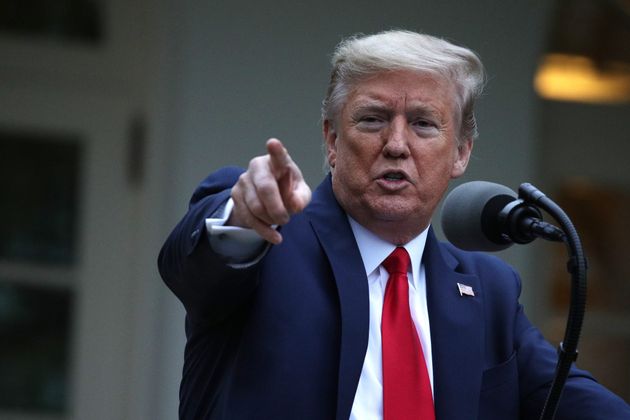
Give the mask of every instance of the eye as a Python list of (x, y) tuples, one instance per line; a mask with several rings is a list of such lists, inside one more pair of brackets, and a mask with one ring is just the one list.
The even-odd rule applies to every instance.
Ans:
[(411, 126), (416, 133), (420, 136), (425, 137), (431, 137), (437, 135), (439, 132), (439, 125), (431, 119), (423, 118), (419, 118), (411, 122)]
[(360, 119), (361, 122), (370, 123), (375, 123), (380, 121), (380, 119), (378, 117), (374, 116), (365, 116)]
[(355, 119), (355, 123), (357, 128), (361, 130), (371, 131), (375, 131), (380, 129), (386, 122), (385, 118), (378, 115), (370, 114), (362, 115)]
[(412, 125), (416, 127), (425, 128), (427, 128), (436, 127), (436, 126), (432, 121), (425, 119), (418, 119), (420, 120), (413, 121)]

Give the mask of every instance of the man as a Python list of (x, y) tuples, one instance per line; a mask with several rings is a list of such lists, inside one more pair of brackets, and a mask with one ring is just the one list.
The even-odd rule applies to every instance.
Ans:
[[(404, 31), (392, 31), (342, 41), (334, 54), (332, 76), (323, 110), (323, 134), (330, 173), (313, 194), (279, 139), (267, 141), (267, 154), (252, 159), (247, 170), (226, 167), (205, 179), (192, 196), (189, 211), (167, 240), (159, 256), (160, 275), (185, 305), (187, 342), (181, 392), (180, 417), (188, 419), (484, 419), (539, 418), (555, 369), (556, 353), (528, 321), (519, 305), (520, 281), (512, 269), (492, 256), (461, 251), (437, 241), (428, 224), (451, 179), (464, 174), (476, 134), (473, 106), (483, 87), (483, 67), (473, 52), (433, 37)], [(596, 383), (587, 373), (573, 369), (558, 410), (558, 419), (630, 418), (627, 404)]]

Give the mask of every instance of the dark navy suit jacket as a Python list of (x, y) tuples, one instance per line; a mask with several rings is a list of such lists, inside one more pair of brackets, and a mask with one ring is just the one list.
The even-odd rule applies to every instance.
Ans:
[[(185, 363), (180, 392), (180, 417), (186, 419), (348, 419), (367, 347), (369, 314), (368, 285), (360, 254), (346, 216), (333, 195), (329, 176), (317, 189), (309, 206), (280, 229), (284, 239), (281, 245), (272, 246), (260, 263), (245, 269), (233, 269), (209, 247), (204, 222), (229, 196), (229, 190), (242, 170), (228, 167), (209, 176), (194, 193), (188, 212), (168, 238), (159, 256), (160, 274), (187, 310)], [(430, 231), (424, 254), (433, 359), (435, 412), (438, 419), (537, 419), (555, 370), (556, 352), (526, 318), (518, 301), (521, 286), (518, 275), (499, 259), (484, 254), (465, 252), (439, 242)], [(564, 392), (556, 419), (630, 419), (629, 405), (595, 382), (586, 372), (573, 369)], [(460, 296), (456, 283), (472, 286), (475, 297)]]

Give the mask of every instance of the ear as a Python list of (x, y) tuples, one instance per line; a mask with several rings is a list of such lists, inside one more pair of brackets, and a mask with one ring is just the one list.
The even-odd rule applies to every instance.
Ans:
[(457, 178), (464, 174), (468, 164), (472, 150), (473, 146), (473, 139), (465, 139), (461, 144), (457, 146), (455, 153), (456, 153), (453, 165), (451, 174), (451, 178)]
[(331, 169), (335, 167), (336, 161), (336, 148), (337, 134), (332, 122), (328, 120), (324, 120), (322, 130), (323, 128), (323, 135), (326, 146), (326, 155), (328, 163)]

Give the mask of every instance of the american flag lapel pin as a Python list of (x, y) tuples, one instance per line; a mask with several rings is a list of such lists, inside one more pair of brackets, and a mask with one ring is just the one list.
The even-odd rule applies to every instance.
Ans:
[(458, 283), (457, 282), (458, 291), (459, 289), (460, 296), (468, 296), (473, 297), (475, 296), (474, 291), (472, 287), (464, 284)]

